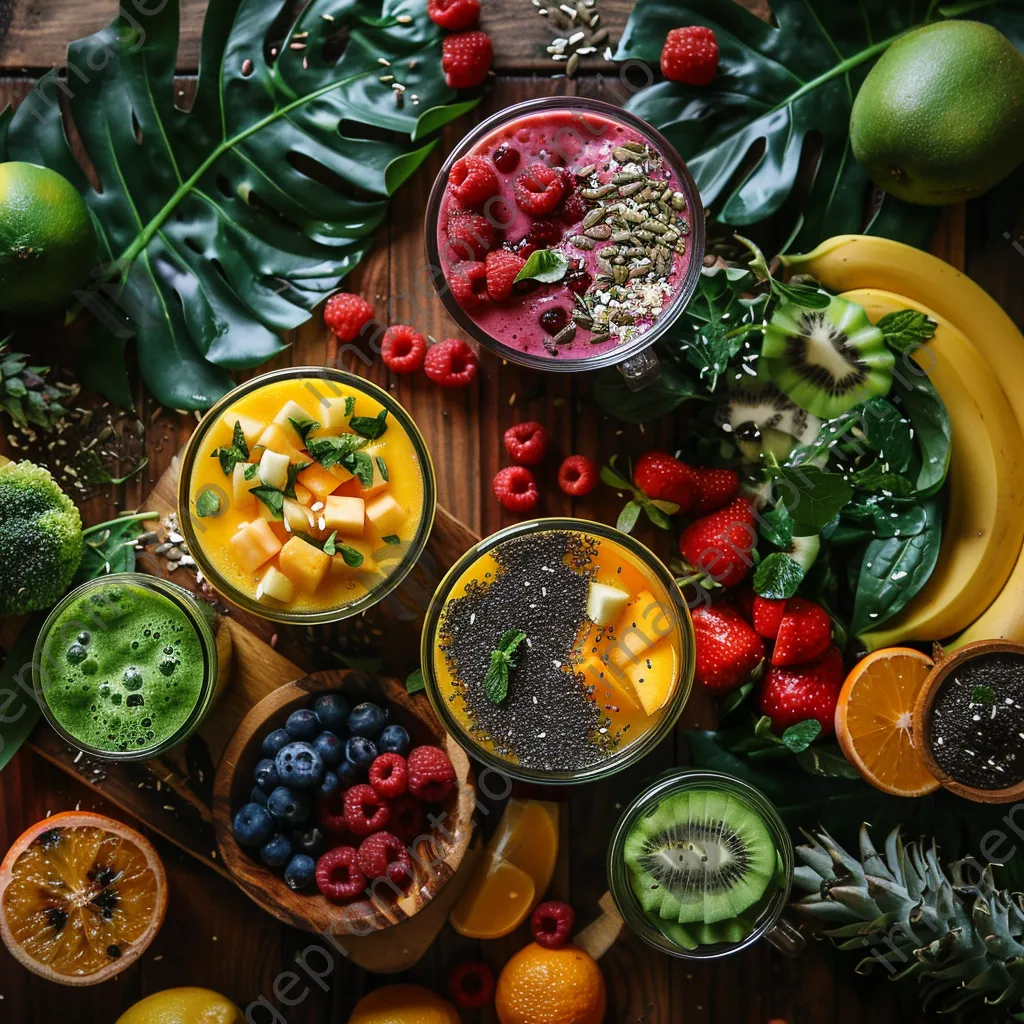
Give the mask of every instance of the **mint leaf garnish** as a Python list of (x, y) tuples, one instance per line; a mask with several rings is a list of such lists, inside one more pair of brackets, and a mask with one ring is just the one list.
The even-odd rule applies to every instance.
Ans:
[(363, 564), (364, 558), (363, 553), (352, 547), (342, 543), (337, 546), (339, 555), (340, 553), (346, 565), (352, 568), (357, 568)]
[(322, 550), (327, 554), (333, 556), (336, 552), (336, 541), (337, 531), (333, 531), (323, 544)]
[(256, 476), (258, 469), (258, 464), (254, 463), (248, 465), (244, 471), (244, 479), (251, 480)]
[(408, 676), (405, 682), (407, 693), (411, 695), (425, 690), (425, 683), (422, 671), (421, 669), (414, 669)]
[(533, 280), (549, 284), (559, 281), (564, 277), (569, 265), (568, 258), (559, 251), (542, 249), (533, 252), (517, 275), (514, 281)]
[(382, 538), (385, 543), (396, 546), (401, 544), (401, 540), (399, 536), (394, 534), (388, 535)]
[(196, 512), (198, 517), (213, 517), (219, 515), (221, 511), (222, 504), (220, 496), (214, 488), (208, 486), (198, 497), (196, 501)]
[(251, 493), (259, 499), (274, 514), (275, 518), (279, 519), (283, 518), (283, 506), (285, 495), (283, 491), (269, 486), (264, 485), (255, 488), (251, 488)]
[(517, 648), (526, 637), (526, 632), (513, 629), (505, 632), (500, 639), (497, 649), (491, 652), (490, 665), (483, 681), (484, 697), (493, 704), (500, 704), (507, 698), (510, 670), (516, 667), (513, 656)]
[(933, 337), (938, 324), (925, 314), (916, 310), (906, 309), (886, 314), (875, 325), (882, 331), (884, 340), (887, 346), (898, 354), (906, 354)]
[[(329, 436), (312, 438), (306, 437), (306, 446), (311, 456), (325, 468), (341, 465), (354, 474), (355, 455), (368, 444), (368, 440), (356, 434), (343, 434), (339, 436)], [(372, 481), (372, 467), (368, 456), (363, 456), (370, 469), (370, 478)]]
[(375, 440), (382, 436), (388, 429), (386, 424), (387, 410), (383, 409), (376, 417), (353, 417), (350, 421), (351, 428), (358, 434), (370, 440)]
[(226, 476), (230, 476), (238, 463), (246, 461), (250, 454), (240, 422), (236, 421), (233, 430), (232, 444), (228, 446), (220, 446), (211, 455), (219, 459), (222, 470)]

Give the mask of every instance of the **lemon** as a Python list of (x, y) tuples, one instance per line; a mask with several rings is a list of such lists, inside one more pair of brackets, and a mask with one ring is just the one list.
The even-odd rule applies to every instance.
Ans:
[(96, 236), (87, 206), (73, 184), (54, 170), (24, 162), (0, 162), (0, 310), (20, 314), (40, 312), (60, 305), (84, 282), (96, 262)]
[(355, 1008), (349, 1020), (349, 1024), (460, 1024), (460, 1018), (452, 1005), (429, 990), (417, 985), (397, 984), (382, 987), (365, 996)]
[(150, 995), (137, 1003), (118, 1018), (116, 1024), (244, 1024), (243, 1014), (231, 1001), (211, 990), (195, 987), (184, 987), (170, 989)]

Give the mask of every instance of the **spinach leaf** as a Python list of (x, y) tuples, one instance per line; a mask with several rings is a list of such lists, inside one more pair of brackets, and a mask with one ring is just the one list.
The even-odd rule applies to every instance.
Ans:
[(911, 536), (879, 537), (869, 542), (865, 547), (856, 583), (849, 629), (851, 635), (860, 635), (883, 624), (902, 610), (921, 588), (932, 573), (938, 557), (941, 540), (941, 506), (938, 500), (932, 499), (920, 505), (926, 518), (924, 530)]
[(771, 470), (774, 480), (773, 488), (777, 496), (776, 504), (786, 508), (793, 522), (793, 535), (798, 536), (807, 536), (819, 533), (852, 498), (854, 491), (853, 485), (836, 473), (829, 473), (811, 464), (796, 467), (776, 466)]
[(350, 421), (350, 425), (353, 431), (365, 438), (372, 440), (378, 440), (387, 430), (387, 409), (383, 409), (376, 417), (353, 417)]
[(793, 522), (788, 510), (783, 504), (762, 513), (759, 520), (761, 536), (770, 544), (777, 548), (788, 549), (792, 543), (793, 533)]
[(920, 466), (915, 482), (915, 488), (919, 497), (929, 497), (939, 490), (946, 479), (951, 451), (951, 428), (948, 413), (942, 400), (926, 375), (919, 372), (899, 373), (894, 381), (890, 396), (912, 423), (916, 442), (921, 454)]
[(895, 473), (903, 472), (909, 464), (913, 451), (913, 441), (909, 422), (893, 404), (880, 397), (872, 397), (860, 405), (862, 427), (871, 446)]
[(889, 472), (885, 469), (885, 463), (879, 459), (869, 465), (850, 474), (850, 478), (857, 488), (873, 493), (879, 493), (899, 498), (908, 498), (914, 493), (914, 485), (909, 479), (899, 473)]
[(758, 595), (771, 600), (785, 599), (794, 596), (805, 575), (804, 568), (784, 552), (775, 552), (768, 555), (758, 566), (753, 579), (754, 590)]
[(136, 541), (144, 529), (143, 522), (160, 518), (156, 512), (139, 512), (88, 528), (83, 533), (85, 543), (83, 556), (72, 582), (74, 586), (110, 573), (130, 572), (136, 570)]
[(28, 737), (41, 716), (41, 705), (32, 692), (32, 667), (34, 647), (45, 620), (45, 614), (35, 614), (25, 622), (14, 641), (10, 650), (0, 666), (0, 693), (4, 698), (0, 705), (0, 772), (4, 768)]
[(421, 669), (415, 669), (406, 677), (406, 692), (411, 695), (425, 690), (425, 681)]

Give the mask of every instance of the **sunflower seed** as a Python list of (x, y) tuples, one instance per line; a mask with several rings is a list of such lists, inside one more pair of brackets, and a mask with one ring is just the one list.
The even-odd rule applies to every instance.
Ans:
[(583, 220), (583, 225), (584, 229), (592, 227), (605, 220), (607, 214), (607, 210), (600, 207), (588, 211)]
[(678, 240), (680, 236), (679, 232), (674, 229), (670, 229), (662, 234), (662, 238), (665, 242), (671, 244)]
[(571, 343), (575, 338), (577, 331), (577, 327), (576, 323), (571, 321), (556, 334), (553, 336), (552, 341), (556, 346)]
[(651, 271), (653, 265), (650, 261), (646, 261), (629, 269), (629, 279), (632, 280), (644, 276)]
[(612, 240), (618, 243), (626, 243), (632, 239), (632, 231), (627, 228), (614, 231), (611, 236)]
[(610, 259), (619, 253), (616, 246), (606, 246), (598, 250), (598, 256), (602, 257), (606, 259)]
[[(618, 194), (625, 198), (633, 197), (643, 189), (643, 181), (636, 181), (618, 188)], [(614, 190), (615, 185), (607, 186)]]
[(636, 141), (630, 141), (623, 143), (623, 148), (636, 153), (644, 154), (648, 154), (648, 147), (643, 143)]
[(635, 172), (619, 172), (612, 177), (611, 182), (616, 185), (624, 185), (645, 180), (642, 174)]
[(580, 194), (583, 198), (591, 201), (600, 199), (616, 191), (616, 186), (608, 183), (593, 189), (582, 189)]
[(672, 197), (674, 191), (669, 187), (664, 190), (660, 196), (660, 201), (664, 203), (668, 203)]
[(591, 36), (589, 42), (596, 46), (606, 41), (609, 37), (609, 32), (607, 28), (601, 28)]
[(585, 179), (590, 177), (597, 169), (597, 164), (591, 164), (579, 169), (575, 172), (575, 176), (580, 179)]
[(685, 198), (682, 193), (677, 192), (672, 196), (671, 203), (672, 208), (677, 211), (684, 211), (687, 206)]
[(587, 46), (583, 47), (579, 47), (575, 52), (582, 57), (588, 55), (592, 54), (596, 52), (596, 47), (592, 46)]
[(609, 239), (612, 233), (611, 225), (605, 224), (597, 224), (592, 227), (588, 228), (583, 232), (587, 237), (601, 241)]
[(610, 332), (605, 331), (601, 332), (597, 332), (592, 334), (589, 340), (590, 344), (596, 345), (601, 344), (609, 340), (610, 336)]
[(648, 255), (648, 250), (643, 247), (631, 247), (625, 250), (625, 255), (630, 258), (642, 257)]
[(569, 58), (566, 67), (566, 76), (572, 79), (578, 70), (580, 62), (580, 58), (578, 53), (573, 53)]
[(641, 224), (646, 218), (642, 213), (636, 210), (627, 210), (623, 212), (623, 217), (627, 222), (635, 224)]
[(621, 285), (626, 283), (629, 279), (630, 274), (628, 268), (623, 265), (618, 265), (613, 267), (613, 276), (615, 283)]
[(654, 233), (641, 229), (637, 229), (633, 234), (634, 239), (642, 242), (649, 243), (653, 241), (655, 237)]
[(667, 229), (667, 226), (655, 219), (648, 219), (641, 224), (642, 230), (653, 232), (654, 234), (661, 235), (665, 233)]
[(613, 159), (620, 163), (631, 163), (636, 162), (637, 155), (624, 147), (616, 147), (612, 152)]
[(583, 251), (589, 251), (593, 249), (595, 245), (595, 241), (582, 235), (575, 235), (570, 240), (572, 245), (577, 249)]

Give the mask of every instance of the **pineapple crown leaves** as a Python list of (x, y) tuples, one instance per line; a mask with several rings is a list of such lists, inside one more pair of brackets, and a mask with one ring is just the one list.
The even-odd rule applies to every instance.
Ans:
[(856, 967), (861, 974), (882, 967), (893, 980), (916, 976), (923, 1004), (948, 1014), (980, 1005), (1001, 1006), (1011, 1020), (1024, 1021), (1024, 898), (996, 888), (991, 862), (983, 866), (972, 858), (958, 861), (943, 869), (935, 841), (904, 844), (898, 829), (888, 835), (882, 852), (874, 848), (867, 825), (861, 827), (858, 858), (849, 854), (826, 833), (807, 835), (808, 844), (795, 850), (801, 863), (794, 872), (794, 886), (807, 894), (792, 907), (827, 926), (824, 932), (843, 950), (867, 953)]
[(65, 385), (52, 385), (46, 379), (50, 367), (29, 365), (29, 355), (10, 351), (9, 346), (10, 336), (0, 341), (0, 409), (6, 412), (18, 427), (28, 429), (32, 424), (48, 431), (67, 415), (67, 410), (62, 403), (76, 394), (76, 389)]

